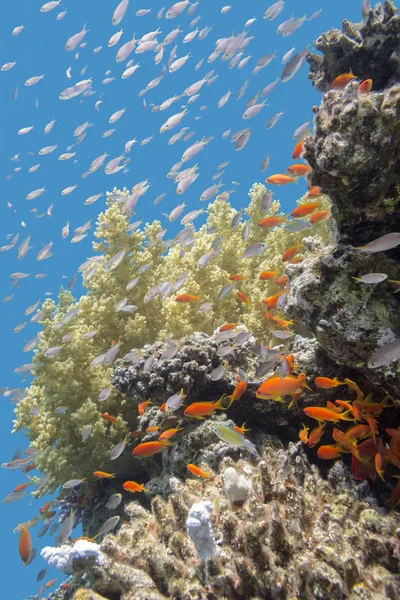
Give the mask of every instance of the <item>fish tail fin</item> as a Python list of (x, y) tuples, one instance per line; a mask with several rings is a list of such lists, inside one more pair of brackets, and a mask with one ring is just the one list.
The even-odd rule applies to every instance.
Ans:
[(360, 280), (361, 282), (361, 278), (359, 277), (353, 277), (351, 278), (359, 282)]
[(149, 489), (148, 489), (143, 486), (142, 487), (142, 491), (144, 492), (151, 493)]
[(347, 416), (350, 412), (349, 410), (343, 413), (338, 413), (338, 416), (340, 420), (349, 421), (355, 421), (354, 416), (350, 417), (347, 417)]

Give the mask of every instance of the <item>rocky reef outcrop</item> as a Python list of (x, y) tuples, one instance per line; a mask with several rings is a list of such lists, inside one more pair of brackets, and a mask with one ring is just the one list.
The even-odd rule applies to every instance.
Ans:
[[(400, 595), (399, 523), (395, 513), (386, 513), (368, 494), (368, 486), (355, 484), (345, 466), (339, 462), (330, 471), (327, 478), (322, 478), (317, 467), (310, 465), (299, 442), (284, 449), (264, 445), (257, 459), (248, 455), (236, 460), (229, 456), (221, 460), (218, 473), (211, 479), (203, 481), (189, 479), (185, 482), (169, 474), (171, 491), (167, 500), (158, 496), (153, 498), (150, 511), (134, 501), (125, 506), (125, 523), (116, 533), (106, 537), (101, 546), (106, 562), (101, 566), (94, 566), (85, 576), (86, 588), (75, 593), (74, 600), (158, 600), (170, 598), (186, 600), (288, 600), (293, 598), (393, 600)], [(187, 531), (186, 523), (191, 507), (198, 501), (209, 501), (213, 506), (211, 517), (216, 554), (201, 561)], [(224, 490), (224, 474), (228, 470), (235, 470), (252, 484), (252, 491), (243, 502), (232, 506)]]

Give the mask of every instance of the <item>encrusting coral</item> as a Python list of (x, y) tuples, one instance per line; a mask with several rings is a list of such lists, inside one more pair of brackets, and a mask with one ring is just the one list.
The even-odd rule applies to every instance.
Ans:
[[(184, 482), (169, 474), (169, 487), (173, 490), (166, 500), (159, 496), (153, 498), (150, 512), (136, 502), (129, 503), (124, 507), (129, 519), (115, 534), (108, 535), (101, 544), (101, 550), (106, 558), (102, 567), (94, 566), (86, 577), (86, 585), (103, 597), (124, 600), (159, 600), (165, 598), (184, 598), (188, 600), (229, 600), (233, 598), (251, 600), (287, 600), (295, 598), (314, 598), (322, 600), (376, 600), (395, 599), (400, 593), (398, 575), (400, 567), (399, 541), (400, 529), (395, 513), (385, 513), (368, 494), (368, 488), (353, 481), (347, 467), (339, 462), (331, 468), (326, 478), (322, 478), (317, 467), (309, 464), (300, 443), (292, 444), (286, 449), (275, 447), (265, 441), (257, 459), (225, 445), (225, 458), (220, 457), (219, 475), (205, 481), (188, 479)], [(212, 520), (213, 538), (218, 552), (201, 562), (187, 532), (185, 524), (193, 504), (199, 502), (210, 502), (213, 507)], [(224, 491), (223, 474), (228, 469), (234, 469), (252, 483), (252, 492), (241, 505), (232, 506)], [(207, 420), (197, 429), (210, 428)]]
[[(239, 321), (259, 335), (268, 337), (274, 326), (265, 317), (261, 298), (280, 289), (271, 282), (258, 279), (260, 272), (267, 269), (283, 272), (282, 253), (311, 233), (320, 245), (327, 245), (329, 238), (326, 222), (321, 222), (298, 233), (289, 233), (282, 225), (266, 232), (257, 225), (265, 213), (260, 203), (267, 190), (260, 184), (255, 184), (250, 193), (251, 203), (245, 211), (250, 221), (249, 237), (243, 242), (241, 226), (232, 228), (232, 220), (236, 213), (228, 203), (218, 200), (209, 206), (207, 222), (195, 233), (193, 225), (187, 225), (184, 230), (192, 242), (186, 247), (176, 238), (168, 243), (162, 241), (161, 223), (157, 221), (146, 225), (143, 231), (130, 227), (129, 216), (118, 199), (128, 197), (128, 192), (109, 194), (107, 211), (99, 216), (94, 250), (100, 254), (86, 261), (81, 267), (87, 292), (76, 302), (69, 291), (61, 290), (58, 306), (52, 299), (43, 304), (40, 322), (43, 327), (33, 361), (34, 380), (25, 397), (17, 406), (14, 430), (24, 430), (37, 451), (35, 462), (40, 471), (51, 476), (47, 487), (52, 491), (71, 477), (86, 477), (107, 462), (110, 449), (124, 437), (130, 410), (123, 398), (112, 388), (110, 377), (113, 369), (102, 364), (104, 354), (118, 339), (122, 344), (118, 358), (157, 339), (178, 338), (198, 330), (211, 333), (225, 321)], [(240, 256), (248, 245), (262, 240), (268, 245), (264, 255), (244, 260)], [(185, 292), (201, 295), (202, 299), (196, 306), (175, 302), (176, 292), (183, 283)], [(247, 279), (233, 284), (231, 294), (219, 299), (219, 291), (229, 283), (229, 276), (239, 273)], [(120, 415), (112, 430), (100, 414), (105, 413)], [(203, 268), (198, 268), (198, 260), (213, 249), (212, 260)], [(242, 304), (234, 292), (240, 288), (250, 298), (251, 304)], [(281, 214), (279, 202), (275, 201), (269, 208), (268, 215)], [(129, 313), (117, 308), (121, 300), (133, 307)], [(208, 311), (200, 312), (199, 305), (208, 300), (212, 305)], [(160, 300), (162, 282), (168, 287), (168, 293)], [(94, 359), (99, 360), (98, 366), (91, 366)], [(139, 282), (132, 287), (132, 282), (137, 276)], [(208, 230), (216, 227), (216, 233), (210, 234)], [(90, 433), (82, 443), (84, 432)], [(61, 341), (68, 332), (67, 341)], [(154, 285), (157, 289), (152, 300)]]

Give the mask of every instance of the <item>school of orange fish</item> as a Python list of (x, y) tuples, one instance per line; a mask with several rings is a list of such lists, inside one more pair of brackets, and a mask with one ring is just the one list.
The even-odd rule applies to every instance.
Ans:
[[(388, 447), (381, 438), (377, 420), (388, 404), (387, 398), (375, 403), (370, 395), (365, 397), (358, 385), (349, 379), (342, 381), (321, 376), (313, 381), (318, 389), (328, 389), (345, 386), (354, 398), (328, 401), (326, 407), (312, 406), (304, 409), (305, 415), (319, 423), (311, 430), (305, 424), (299, 434), (300, 441), (311, 449), (319, 444), (331, 422), (335, 425), (330, 433), (334, 443), (319, 445), (317, 452), (318, 458), (331, 460), (345, 453), (352, 453), (351, 467), (354, 478), (360, 481), (382, 479), (389, 463), (400, 469), (400, 429), (387, 428), (386, 433), (391, 439)], [(212, 402), (195, 402), (186, 406), (181, 417), (167, 417), (160, 425), (133, 432), (113, 448), (110, 459), (118, 458), (132, 439), (151, 433), (159, 434), (158, 440), (137, 443), (131, 454), (138, 459), (151, 457), (176, 443), (174, 439), (184, 432), (185, 419), (201, 419), (229, 409), (233, 402), (239, 401), (247, 390), (246, 375), (240, 370), (233, 393)], [(304, 390), (309, 388), (305, 373), (299, 373), (293, 355), (284, 350), (279, 352), (279, 370), (259, 386), (255, 394), (257, 399), (284, 402), (297, 408), (298, 400)], [(295, 220), (307, 218), (308, 225), (330, 218), (330, 211), (322, 208), (320, 198), (323, 194), (319, 188), (308, 184), (307, 201), (285, 216), (267, 216), (259, 222), (259, 228), (270, 229)], [(263, 281), (274, 281), (279, 291), (261, 301), (267, 309), (265, 316), (277, 326), (282, 340), (292, 337), (292, 321), (285, 320), (279, 313), (289, 288), (289, 277), (280, 271), (263, 271), (258, 277)], [(250, 57), (241, 58), (252, 37), (247, 37), (247, 30), (255, 19), (248, 19), (242, 33), (218, 40), (208, 63), (218, 59), (231, 61), (232, 66), (244, 67)], [(150, 32), (138, 40), (134, 38), (122, 45), (117, 54), (117, 63), (126, 61), (134, 49), (137, 54), (154, 50), (156, 66), (161, 62), (166, 46), (174, 41), (180, 32), (179, 28), (169, 33), (163, 43), (156, 40), (161, 31)], [(15, 528), (20, 532), (19, 551), (23, 565), (29, 564), (35, 558), (29, 529), (41, 520), (48, 527), (56, 513), (56, 502), (49, 501), (40, 508), (38, 517)], [(179, 194), (184, 193), (198, 176), (196, 166), (179, 173), (185, 161), (191, 159), (212, 140), (204, 139), (188, 148), (180, 163), (171, 169)], [(216, 428), (217, 435), (226, 443), (246, 449), (256, 455), (255, 448), (243, 435), (250, 430), (244, 424), (230, 428), (222, 425)], [(291, 164), (284, 173), (271, 174), (265, 181), (270, 185), (286, 185), (307, 177), (311, 170), (306, 162)], [(215, 78), (212, 71), (190, 86), (180, 95), (167, 99), (159, 106), (153, 106), (153, 111), (164, 110), (185, 95), (188, 105), (195, 101), (203, 85), (210, 85)], [(294, 55), (294, 47), (285, 57), (282, 81), (288, 81), (297, 73), (305, 61), (307, 50)], [(85, 79), (60, 93), (60, 100), (92, 95), (92, 79)], [(105, 167), (105, 173), (127, 172), (128, 160), (125, 156), (137, 140), (129, 140), (122, 155), (110, 160)], [(34, 469), (34, 451), (28, 449), (26, 459), (18, 455), (4, 468), (20, 468), (25, 475)], [(174, 19), (185, 10), (191, 15), (199, 3), (185, 0), (174, 4), (165, 13), (165, 19)], [(293, 160), (301, 159), (304, 138), (311, 130), (308, 122), (297, 129), (293, 138), (297, 140), (292, 156)], [(182, 389), (158, 408), (170, 414), (181, 408), (186, 395)], [(299, 263), (303, 258), (300, 244), (286, 249), (282, 256), (282, 266)], [(133, 193), (126, 202), (126, 209), (132, 215), (139, 199), (148, 188), (147, 181), (133, 187)], [(74, 511), (72, 510), (60, 528), (57, 544), (69, 541), (74, 525)], [(292, 16), (278, 27), (278, 34), (289, 35), (304, 24), (305, 17), (299, 19)], [(384, 236), (359, 250), (369, 252), (394, 248), (394, 239)], [(356, 78), (351, 70), (334, 78), (330, 90), (340, 90)], [(83, 46), (87, 30), (85, 25), (82, 31), (70, 37), (66, 44), (66, 50), (71, 51)], [(257, 105), (258, 94), (247, 104), (243, 119), (253, 118), (262, 110), (265, 100)], [(249, 140), (250, 128), (236, 132), (232, 137), (236, 150), (241, 150)], [(183, 67), (190, 55), (178, 59), (175, 46), (169, 57), (169, 71), (174, 72)], [(113, 25), (119, 25), (128, 9), (129, 0), (122, 0), (115, 9), (112, 18)], [(161, 128), (161, 133), (178, 126), (188, 110), (186, 106), (183, 112), (172, 115)], [(265, 11), (264, 18), (272, 21), (282, 13), (285, 1), (279, 0)], [(148, 492), (144, 485), (133, 481), (124, 481), (121, 488), (128, 493)], [(10, 502), (21, 498), (30, 481), (18, 485), (2, 502)], [(120, 517), (110, 517), (93, 539), (112, 531), (118, 523)], [(97, 483), (77, 499), (78, 506), (83, 506), (97, 494)], [(187, 469), (194, 476), (206, 479), (214, 475), (193, 464), (188, 464)], [(184, 43), (189, 43), (197, 34), (199, 39), (205, 39), (211, 27), (192, 31), (185, 36)], [(103, 167), (107, 153), (94, 160), (83, 178)], [(186, 292), (176, 296), (176, 302), (197, 303), (201, 298)], [(356, 279), (365, 283), (377, 284), (385, 274), (369, 274)], [(129, 78), (141, 66), (130, 59), (121, 78)], [(400, 475), (392, 494), (389, 505), (394, 508), (400, 500)], [(219, 329), (219, 333), (240, 332), (240, 323), (225, 323)], [(359, 94), (370, 94), (374, 83), (369, 78), (359, 83)], [(63, 488), (69, 490), (89, 483), (85, 478), (66, 481)], [(31, 248), (30, 236), (18, 247), (18, 257), (23, 258)], [(74, 132), (80, 144), (91, 125), (87, 121)], [(38, 261), (52, 257), (51, 243), (39, 250)], [(87, 234), (88, 226), (76, 229), (72, 242), (80, 242)], [(253, 73), (267, 66), (275, 55), (267, 55), (259, 60)], [(117, 475), (99, 470), (92, 473), (95, 479), (114, 479)], [(112, 494), (107, 505), (114, 510), (122, 500), (121, 494)], [(51, 12), (61, 3), (57, 0), (42, 5), (41, 12)], [(218, 193), (218, 184), (203, 193), (201, 199), (210, 199)], [(121, 29), (109, 39), (108, 47), (117, 45), (123, 33)], [(180, 205), (168, 215), (170, 222), (181, 215), (184, 205)], [(182, 137), (187, 140), (190, 136), (183, 127), (169, 142), (174, 142)], [(46, 189), (41, 188), (28, 193), (27, 200), (37, 199)], [(126, 108), (112, 114), (109, 120), (112, 125), (122, 117)], [(237, 299), (247, 305), (252, 299), (237, 289)], [(163, 68), (162, 75), (148, 83), (147, 89), (155, 88), (166, 72)], [(113, 426), (118, 417), (104, 412), (101, 416)], [(37, 76), (25, 81), (26, 86), (37, 85), (43, 76)], [(151, 403), (150, 399), (137, 405), (140, 416)], [(69, 148), (58, 159), (69, 160), (76, 155)], [(17, 244), (18, 234), (1, 251), (8, 251)], [(263, 90), (260, 97), (266, 97), (275, 87), (277, 81)], [(40, 594), (57, 583), (55, 578), (41, 587)], [(49, 146), (39, 151), (40, 156), (51, 153), (57, 146)], [(113, 346), (109, 365), (116, 359), (119, 344)], [(246, 278), (239, 274), (231, 274), (229, 281), (239, 282)], [(218, 103), (219, 109), (229, 100), (230, 90)], [(267, 127), (273, 127), (283, 112), (270, 119)], [(9, 71), (16, 63), (6, 63), (0, 70)], [(60, 192), (65, 195), (72, 193), (76, 186), (71, 186)], [(18, 135), (27, 135), (32, 127), (19, 129)], [(84, 204), (93, 204), (100, 195), (89, 197)], [(62, 232), (63, 239), (69, 236), (68, 221)], [(249, 256), (257, 256), (259, 250), (248, 247)], [(14, 277), (16, 284), (26, 276), (18, 272)], [(135, 15), (144, 16), (150, 10), (141, 8)], [(25, 26), (13, 29), (13, 35), (20, 35)], [(54, 120), (45, 127), (45, 134), (52, 130)], [(45, 577), (46, 568), (38, 574), (38, 582)], [(269, 160), (267, 156), (262, 165), (262, 170), (267, 169)], [(219, 199), (228, 200), (230, 193), (224, 192)], [(232, 7), (226, 6), (220, 11), (225, 15)], [(237, 97), (241, 98), (246, 88), (245, 83)], [(56, 19), (61, 19), (66, 15), (64, 10)], [(309, 20), (316, 18), (321, 11), (317, 11)], [(148, 144), (151, 138), (142, 141), (141, 145)], [(163, 18), (164, 8), (156, 17)], [(264, 348), (266, 358), (271, 349)], [(68, 590), (68, 584), (64, 583), (61, 587)], [(223, 364), (219, 376), (225, 373)], [(103, 137), (113, 134), (111, 129)], [(191, 27), (199, 20), (193, 19)], [(70, 68), (66, 77), (71, 78)]]

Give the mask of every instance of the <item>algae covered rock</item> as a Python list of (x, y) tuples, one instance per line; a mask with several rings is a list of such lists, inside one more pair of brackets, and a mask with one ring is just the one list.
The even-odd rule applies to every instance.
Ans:
[[(149, 511), (135, 502), (127, 503), (125, 510), (129, 520), (118, 531), (105, 537), (100, 549), (106, 558), (103, 565), (90, 570), (91, 588), (107, 598), (117, 597), (121, 600), (184, 598), (188, 600), (229, 600), (236, 598), (251, 600), (285, 600), (307, 597), (323, 600), (359, 598), (359, 590), (363, 588), (365, 600), (388, 600), (400, 595), (400, 557), (398, 551), (398, 519), (394, 513), (388, 513), (367, 500), (367, 487), (356, 484), (346, 468), (335, 465), (326, 479), (322, 477), (316, 467), (309, 464), (300, 443), (280, 449), (270, 447), (266, 439), (258, 460), (244, 456), (237, 461), (227, 457), (221, 461), (219, 471), (213, 479), (201, 480), (171, 481), (171, 492), (166, 499), (154, 497)], [(219, 552), (201, 561), (185, 526), (195, 503), (206, 503), (214, 508), (211, 514), (206, 510), (212, 520), (213, 539)], [(244, 474), (252, 485), (252, 492), (244, 504), (233, 508), (223, 492), (223, 478), (228, 468)], [(379, 593), (374, 590), (377, 580)]]

